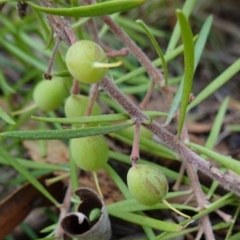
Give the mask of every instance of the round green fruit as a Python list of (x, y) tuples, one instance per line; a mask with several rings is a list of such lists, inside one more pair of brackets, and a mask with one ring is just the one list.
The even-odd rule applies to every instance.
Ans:
[(38, 83), (35, 87), (33, 91), (33, 99), (37, 106), (41, 109), (45, 111), (51, 111), (57, 109), (62, 104), (64, 100), (67, 95), (67, 91), (65, 87), (63, 79), (59, 78), (54, 78), (51, 80), (43, 80)]
[[(152, 139), (153, 135), (153, 133), (149, 130), (143, 126), (141, 126), (140, 131), (140, 136), (144, 137), (148, 139)], [(134, 125), (130, 127), (129, 127), (123, 130), (130, 133), (133, 135), (135, 130), (135, 126)]]
[(127, 175), (127, 182), (129, 190), (133, 197), (140, 203), (144, 205), (151, 206), (157, 204), (162, 201), (165, 197), (168, 191), (168, 182), (164, 174), (158, 169), (153, 166), (149, 165), (139, 164), (141, 165), (136, 165), (130, 168)]
[(70, 152), (73, 159), (78, 167), (84, 170), (89, 171), (95, 171), (104, 167), (106, 164), (108, 160), (109, 153), (109, 149), (107, 144), (103, 136), (99, 135), (97, 136), (93, 136), (81, 138), (71, 139), (70, 142)]
[[(69, 96), (66, 101), (64, 107), (65, 114), (67, 118), (74, 117), (79, 117), (84, 116), (85, 113), (89, 102), (89, 97), (81, 95), (75, 95), (73, 94)], [(101, 110), (98, 104), (95, 102), (92, 109), (91, 115), (101, 115)], [(82, 126), (80, 125), (82, 124), (73, 124), (73, 126), (78, 127)]]
[(74, 78), (79, 81), (85, 83), (90, 84), (95, 83), (101, 81), (106, 74), (108, 70), (108, 68), (96, 67), (95, 63), (107, 63), (108, 61), (106, 54), (100, 46), (94, 42), (87, 40), (81, 40), (71, 45), (67, 52), (66, 57), (66, 64), (69, 71)]

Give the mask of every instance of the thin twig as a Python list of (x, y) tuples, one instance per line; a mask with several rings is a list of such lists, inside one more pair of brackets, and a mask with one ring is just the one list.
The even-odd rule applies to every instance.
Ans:
[(139, 107), (140, 109), (144, 110), (149, 102), (151, 96), (155, 85), (155, 82), (153, 81), (151, 81), (151, 84), (144, 98), (140, 104)]
[(132, 149), (131, 156), (132, 165), (134, 166), (140, 157), (139, 150), (139, 144), (140, 134), (141, 122), (135, 122), (135, 126), (134, 137)]
[(129, 55), (129, 50), (127, 48), (123, 48), (119, 50), (111, 50), (111, 51), (106, 53), (108, 58), (112, 58), (121, 56), (125, 56)]
[[(203, 210), (208, 203), (206, 199), (206, 197), (202, 190), (199, 179), (197, 173), (197, 169), (196, 169), (190, 164), (184, 160), (183, 162), (185, 163), (184, 165), (186, 168), (191, 184), (195, 197), (197, 203), (200, 210), (200, 211)], [(214, 240), (215, 238), (212, 229), (210, 220), (208, 215), (202, 217), (200, 221), (199, 236), (200, 236), (203, 232), (207, 240)], [(187, 141), (188, 142), (189, 141), (189, 137), (187, 129), (185, 124), (184, 123), (183, 130), (181, 136), (181, 140), (185, 142)]]
[(87, 108), (85, 112), (84, 116), (90, 116), (92, 111), (93, 106), (98, 95), (99, 85), (101, 83), (97, 83), (93, 85), (93, 88), (92, 88), (90, 97)]
[(53, 65), (56, 55), (58, 49), (60, 44), (61, 40), (60, 38), (57, 38), (52, 52), (52, 55), (49, 60), (48, 67), (46, 73), (42, 76), (44, 76), (44, 79), (49, 80), (53, 79), (52, 78), (51, 72)]
[(113, 33), (118, 36), (120, 40), (124, 43), (135, 56), (140, 63), (145, 67), (148, 74), (153, 81), (159, 85), (163, 86), (164, 84), (164, 80), (158, 70), (152, 63), (142, 50), (138, 47), (134, 41), (120, 28), (117, 23), (112, 20), (109, 16), (102, 16), (101, 18), (108, 26)]
[(184, 143), (179, 140), (175, 136), (170, 133), (158, 123), (153, 120), (150, 124), (146, 122), (150, 119), (122, 93), (114, 84), (109, 78), (105, 77), (101, 82), (100, 85), (108, 94), (109, 96), (125, 109), (125, 110), (133, 120), (139, 119), (145, 127), (150, 130), (156, 135), (172, 150), (178, 154), (180, 158), (184, 159), (198, 169), (211, 178), (217, 180), (224, 189), (235, 192), (238, 195), (240, 195), (240, 178), (237, 179), (230, 176), (222, 173), (215, 168), (210, 165), (210, 163), (204, 160), (199, 156), (184, 145)]

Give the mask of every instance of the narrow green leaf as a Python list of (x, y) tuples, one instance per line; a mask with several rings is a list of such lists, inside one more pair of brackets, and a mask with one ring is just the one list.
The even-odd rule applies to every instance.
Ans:
[[(189, 228), (185, 229), (178, 233), (169, 233), (163, 237), (162, 238), (160, 234), (155, 240), (164, 240), (162, 239), (166, 240), (181, 239), (180, 236), (184, 236), (183, 237), (192, 232), (195, 232), (199, 230), (199, 226), (197, 227)], [(212, 229), (215, 230), (227, 229), (229, 228), (230, 222), (227, 223), (223, 222), (212, 226)], [(230, 240), (229, 238), (228, 240)], [(236, 240), (238, 240), (237, 238)]]
[(34, 56), (35, 55), (30, 55), (25, 52), (13, 43), (9, 42), (11, 41), (7, 41), (3, 38), (1, 39), (0, 37), (0, 42), (12, 55), (29, 64), (30, 64), (40, 70), (44, 72), (47, 68), (47, 64), (42, 61), (36, 60), (39, 59)]
[(2, 157), (12, 165), (12, 167), (24, 177), (38, 190), (55, 205), (59, 207), (60, 205), (51, 195), (42, 185), (36, 178), (32, 176), (30, 172), (28, 171), (17, 161), (2, 147), (0, 145), (0, 156)]
[[(212, 129), (211, 130), (205, 145), (206, 148), (211, 149), (213, 148), (220, 131), (222, 125), (223, 119), (225, 115), (227, 110), (227, 106), (229, 101), (229, 97), (226, 97), (221, 106), (216, 117), (215, 118)], [(219, 184), (218, 181), (214, 180), (211, 186), (207, 196), (210, 199), (217, 188)], [(222, 172), (224, 171), (225, 173), (226, 168), (221, 167), (220, 170)], [(204, 154), (202, 157), (205, 158)]]
[(183, 89), (184, 75), (178, 87), (177, 93), (175, 95), (169, 111), (168, 116), (164, 124), (166, 126), (170, 123), (176, 113), (177, 109), (178, 109), (181, 102), (182, 95)]
[(178, 125), (178, 134), (177, 132), (178, 137), (180, 137), (185, 119), (187, 107), (188, 106), (189, 98), (192, 88), (193, 77), (194, 69), (194, 48), (193, 37), (191, 29), (189, 23), (183, 13), (179, 10), (177, 10), (177, 15), (179, 22), (182, 36), (182, 40), (184, 45), (184, 73), (183, 92), (180, 107), (180, 113)]
[(240, 232), (238, 232), (234, 234), (227, 239), (228, 240), (239, 240), (240, 238)]
[[(75, 162), (72, 157), (71, 154), (70, 150), (69, 152), (70, 160), (70, 181), (72, 190), (75, 191), (79, 186), (79, 172)], [(77, 212), (77, 210), (79, 203), (75, 201), (74, 202), (73, 208), (75, 212), (76, 210)], [(73, 199), (76, 200), (78, 200), (78, 197), (74, 195), (73, 194)]]
[(240, 125), (238, 124), (230, 124), (232, 125), (228, 125), (228, 129), (233, 132), (240, 132)]
[(240, 161), (232, 158), (233, 157), (225, 156), (223, 155), (215, 152), (197, 144), (191, 143), (189, 141), (186, 145), (201, 153), (211, 158), (222, 165), (228, 169), (229, 169), (235, 172), (240, 175)]
[(19, 131), (14, 131), (4, 132), (0, 134), (0, 137), (8, 137), (18, 139), (40, 140), (41, 139), (67, 139), (85, 137), (90, 136), (107, 134), (107, 133), (119, 131), (132, 125), (132, 123), (129, 123), (125, 124), (121, 124), (113, 126), (105, 126), (95, 127), (85, 128), (75, 129), (53, 130), (41, 130)]
[(207, 87), (203, 89), (189, 105), (187, 109), (188, 111), (199, 104), (200, 103), (208, 97), (210, 96), (228, 81), (237, 73), (240, 71), (240, 59), (238, 59), (219, 76), (210, 83)]
[[(133, 20), (129, 18), (124, 17), (126, 16), (119, 15), (114, 19), (119, 25), (125, 29), (128, 28), (134, 31), (134, 32), (138, 32), (142, 33), (146, 32), (138, 25), (134, 24)], [(165, 31), (149, 26), (148, 28), (155, 37), (161, 37), (159, 38), (166, 37), (167, 37), (167, 33)]]
[(8, 94), (15, 93), (15, 91), (7, 82), (4, 75), (3, 74), (0, 68), (0, 87), (4, 93), (4, 94)]
[(114, 169), (108, 164), (105, 167), (105, 169), (116, 184), (124, 196), (124, 197), (128, 199), (128, 198), (132, 198), (132, 197), (128, 189), (128, 188), (124, 182)]
[[(159, 203), (152, 206), (147, 206), (139, 203), (138, 201), (131, 197), (131, 198), (114, 203), (107, 206), (107, 209), (113, 211), (114, 207), (117, 211), (117, 209), (122, 209), (127, 212), (145, 211), (154, 210), (158, 210), (169, 209), (169, 207), (162, 203)], [(198, 209), (184, 204), (173, 204), (171, 205), (177, 209), (198, 212)]]
[(169, 85), (168, 84), (168, 71), (166, 62), (163, 54), (160, 47), (155, 38), (151, 32), (146, 24), (141, 20), (137, 20), (136, 23), (137, 23), (143, 28), (145, 32), (148, 36), (154, 46), (154, 47), (158, 54), (160, 59), (161, 59), (161, 61), (164, 73), (165, 82), (165, 86)]
[[(196, 42), (194, 49), (194, 71), (194, 73), (198, 65), (204, 47), (212, 25), (213, 17), (211, 16), (209, 16), (204, 23), (201, 29)], [(168, 115), (165, 125), (168, 125), (171, 121), (175, 114), (179, 106), (181, 101), (183, 85), (183, 81), (184, 77), (183, 77), (178, 89), (178, 90), (175, 96)]]
[(109, 1), (91, 5), (78, 7), (70, 8), (50, 8), (42, 7), (31, 2), (27, 3), (33, 7), (33, 8), (43, 12), (48, 13), (55, 15), (65, 16), (80, 17), (89, 17), (105, 15), (113, 14), (113, 13), (126, 11), (137, 7), (143, 4), (147, 0), (117, 0), (113, 1)]
[(9, 115), (0, 107), (0, 118), (1, 118), (6, 122), (10, 124), (14, 125), (15, 123)]
[[(34, 169), (42, 169), (54, 171), (69, 171), (69, 167), (66, 165), (57, 165), (46, 163), (36, 162), (29, 160), (17, 158), (15, 158), (16, 162), (17, 160), (19, 164), (25, 168)], [(5, 165), (10, 165), (10, 163), (4, 159), (4, 158), (0, 156), (0, 164)]]
[[(166, 53), (169, 53), (174, 50), (179, 40), (180, 34), (180, 32), (179, 21), (178, 21), (175, 26), (170, 40), (167, 48)], [(182, 11), (186, 17), (188, 17), (193, 9), (196, 2), (196, 0), (186, 0), (182, 9)]]
[[(130, 119), (130, 118), (127, 114), (121, 113), (117, 114), (100, 115), (90, 116), (77, 117), (65, 118), (56, 118), (38, 117), (32, 116), (32, 118), (36, 120), (54, 123), (70, 124), (79, 123), (95, 123), (108, 122), (112, 122)], [(144, 111), (145, 114), (150, 117), (166, 116), (166, 113), (154, 111)]]
[(174, 223), (163, 221), (157, 220), (149, 217), (143, 216), (133, 213), (123, 211), (123, 209), (119, 209), (119, 210), (114, 209), (114, 211), (109, 210), (108, 213), (113, 216), (129, 222), (131, 222), (142, 226), (146, 226), (156, 229), (168, 232), (177, 232), (181, 230), (182, 228), (182, 227)]
[(210, 133), (206, 142), (205, 145), (206, 148), (211, 149), (213, 148), (219, 135), (222, 125), (227, 109), (229, 101), (229, 97), (226, 97), (222, 103), (216, 116), (213, 123)]

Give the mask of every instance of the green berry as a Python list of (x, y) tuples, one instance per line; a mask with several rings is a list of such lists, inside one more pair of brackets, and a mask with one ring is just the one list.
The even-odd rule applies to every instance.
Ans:
[[(144, 137), (148, 139), (152, 139), (153, 135), (153, 133), (149, 130), (143, 126), (141, 126), (140, 131), (140, 136)], [(135, 129), (135, 128), (134, 124), (133, 126), (127, 128), (122, 131), (124, 131), (128, 132), (132, 134), (133, 137)]]
[(104, 167), (106, 164), (108, 160), (109, 151), (108, 146), (103, 136), (99, 135), (97, 136), (93, 136), (81, 138), (71, 139), (70, 142), (70, 149), (71, 155), (77, 166), (82, 169), (88, 171), (95, 171)]
[(108, 70), (107, 68), (98, 68), (93, 64), (98, 63), (107, 63), (108, 61), (106, 54), (100, 46), (94, 42), (87, 40), (83, 40), (77, 42), (70, 46), (67, 52), (66, 57), (66, 64), (69, 71), (74, 78), (79, 81), (85, 83), (90, 84), (95, 83), (101, 81), (106, 74)]
[(65, 87), (63, 79), (59, 78), (54, 78), (51, 80), (43, 80), (38, 83), (35, 87), (33, 91), (33, 99), (37, 106), (41, 109), (45, 111), (51, 111), (57, 109), (63, 102), (66, 96), (67, 92), (66, 88)]
[(130, 168), (127, 175), (127, 182), (129, 190), (133, 197), (140, 203), (144, 205), (151, 206), (156, 204), (162, 201), (165, 197), (168, 191), (168, 182), (164, 174), (158, 169), (153, 166), (140, 164), (141, 165), (136, 165)]
[[(85, 113), (89, 102), (89, 97), (81, 95), (75, 95), (73, 94), (69, 96), (66, 101), (64, 107), (65, 114), (67, 118), (74, 117), (79, 117), (84, 116)], [(101, 110), (98, 104), (95, 102), (92, 109), (91, 115), (101, 115)], [(82, 126), (80, 125), (82, 124), (73, 124), (73, 126), (78, 127)]]

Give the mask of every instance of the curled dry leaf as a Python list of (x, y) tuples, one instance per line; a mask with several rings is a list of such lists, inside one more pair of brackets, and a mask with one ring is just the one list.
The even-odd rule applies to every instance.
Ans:
[[(68, 235), (79, 239), (92, 240), (106, 240), (110, 239), (111, 235), (111, 227), (106, 208), (104, 203), (101, 197), (94, 191), (88, 188), (83, 187), (76, 190), (75, 193), (81, 200), (81, 202), (78, 207), (78, 212), (71, 213), (66, 215), (61, 221), (61, 226), (64, 232)], [(100, 216), (92, 222), (89, 219), (89, 217), (96, 209), (100, 209)]]

